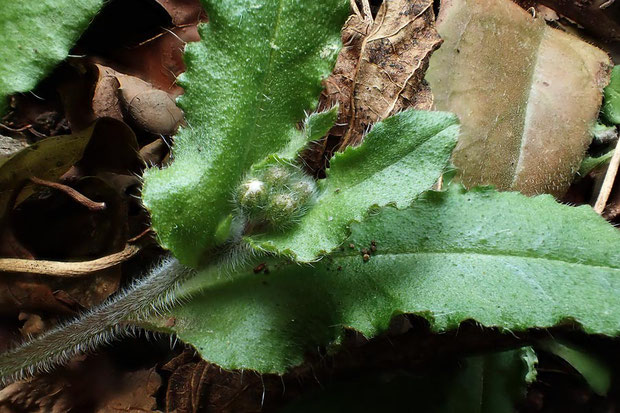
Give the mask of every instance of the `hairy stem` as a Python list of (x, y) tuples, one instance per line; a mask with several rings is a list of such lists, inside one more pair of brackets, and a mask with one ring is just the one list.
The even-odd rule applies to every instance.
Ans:
[(103, 344), (108, 343), (123, 334), (132, 331), (133, 327), (123, 321), (129, 316), (140, 318), (164, 311), (174, 304), (179, 286), (185, 280), (194, 274), (193, 270), (183, 266), (175, 258), (168, 258), (133, 285), (113, 298), (73, 320), (44, 333), (36, 338), (0, 355), (0, 378), (5, 384), (45, 371), (49, 371), (56, 366), (67, 363), (73, 356), (90, 351)]

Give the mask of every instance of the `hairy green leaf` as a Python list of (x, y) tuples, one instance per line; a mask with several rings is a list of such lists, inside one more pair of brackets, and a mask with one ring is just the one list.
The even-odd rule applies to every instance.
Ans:
[(315, 107), (321, 88), (321, 79), (329, 74), (340, 47), (339, 31), (347, 15), (349, 2), (345, 0), (320, 0), (309, 2), (302, 0), (232, 0), (226, 1), (202, 0), (211, 22), (200, 27), (201, 42), (187, 44), (185, 56), (187, 70), (179, 79), (186, 92), (179, 100), (179, 104), (185, 111), (188, 125), (176, 136), (171, 167), (162, 170), (152, 169), (145, 174), (144, 203), (151, 212), (153, 225), (163, 245), (168, 248), (185, 264), (198, 266), (203, 256), (215, 245), (215, 234), (219, 225), (226, 220), (232, 209), (232, 192), (250, 166), (270, 154), (282, 150), (299, 132), (295, 124), (304, 119), (304, 111)]
[(620, 124), (620, 65), (616, 65), (612, 71), (610, 83), (604, 90), (604, 103), (602, 111), (607, 120), (613, 124)]
[(336, 121), (338, 114), (338, 106), (335, 106), (328, 111), (312, 113), (308, 116), (304, 122), (302, 133), (295, 133), (287, 145), (279, 154), (281, 157), (293, 160), (298, 156), (300, 151), (304, 148), (307, 143), (319, 139), (327, 134)]
[(605, 52), (573, 36), (547, 26), (542, 18), (535, 19), (511, 0), (442, 0), (437, 29), (445, 42), (432, 57), (427, 75), (438, 109), (456, 112), (462, 124), (462, 133), (453, 156), (453, 161), (465, 186), (493, 185), (502, 190), (515, 190), (528, 194), (550, 193), (559, 196), (565, 192), (577, 171), (592, 137), (591, 130), (598, 116), (602, 97), (602, 88), (607, 84), (611, 62)]
[(458, 119), (452, 114), (443, 112), (411, 111), (402, 112), (376, 124), (360, 147), (350, 147), (333, 158), (325, 180), (319, 181), (320, 196), (312, 208), (291, 231), (279, 234), (264, 234), (247, 239), (249, 243), (257, 248), (290, 256), (297, 260), (306, 262), (316, 260), (319, 255), (329, 253), (346, 239), (351, 222), (363, 220), (371, 206), (383, 206), (389, 203), (402, 207), (409, 205), (419, 194), (428, 189), (435, 183), (444, 169), (458, 137)]
[(605, 164), (609, 162), (613, 156), (614, 152), (614, 148), (606, 153), (600, 156), (596, 157), (587, 157), (583, 160), (581, 165), (579, 169), (579, 176), (585, 176), (594, 169)]
[(329, 412), (410, 412), (455, 413), (514, 413), (516, 404), (526, 396), (527, 376), (531, 374), (531, 366), (526, 363), (526, 357), (536, 356), (531, 347), (519, 349), (470, 357), (448, 363), (444, 362), (435, 370), (423, 375), (399, 371), (367, 376), (356, 377), (349, 381), (332, 385), (317, 393), (305, 397), (291, 404), (281, 411), (282, 413)]
[(3, 1), (0, 7), (0, 36), (2, 43), (0, 50), (0, 115), (6, 110), (8, 96), (17, 92), (25, 92), (33, 89), (40, 80), (51, 71), (54, 66), (66, 57), (70, 49), (104, 3), (104, 0), (26, 0), (12, 1)]
[[(573, 319), (587, 332), (614, 335), (620, 331), (620, 233), (587, 206), (574, 208), (558, 204), (548, 195), (531, 198), (515, 193), (499, 193), (489, 189), (477, 189), (470, 192), (455, 188), (445, 192), (428, 192), (407, 209), (401, 210), (389, 207), (353, 227), (350, 244), (311, 267), (275, 261), (267, 261), (268, 274), (255, 274), (251, 267), (236, 274), (217, 278), (207, 271), (186, 285), (186, 293), (194, 292), (193, 298), (173, 311), (177, 323), (171, 329), (183, 340), (195, 346), (204, 358), (227, 368), (249, 368), (264, 372), (281, 372), (302, 362), (305, 352), (339, 340), (345, 327), (356, 329), (369, 338), (387, 329), (392, 316), (399, 313), (415, 313), (427, 318), (435, 330), (455, 329), (463, 320), (472, 319), (484, 325), (513, 330), (552, 326)], [(371, 257), (366, 263), (359, 251), (363, 248), (370, 250)]]

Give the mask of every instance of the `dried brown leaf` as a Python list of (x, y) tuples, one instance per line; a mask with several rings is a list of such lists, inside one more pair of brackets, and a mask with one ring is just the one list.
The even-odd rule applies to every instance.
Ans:
[(124, 375), (120, 381), (118, 390), (110, 395), (108, 399), (101, 402), (100, 406), (94, 413), (121, 412), (149, 412), (156, 411), (156, 400), (155, 395), (161, 385), (161, 378), (157, 373), (154, 368), (133, 372), (129, 372)]
[(430, 55), (440, 45), (441, 41), (434, 27), (434, 15), (432, 7), (432, 0), (395, 0), (383, 2), (373, 22), (368, 16), (354, 15), (346, 23), (342, 36), (344, 46), (332, 76), (326, 80), (326, 94), (328, 102), (340, 102), (341, 110), (337, 127), (332, 130), (331, 134), (343, 134), (343, 125), (347, 125), (342, 142), (343, 146), (359, 143), (365, 133), (371, 125), (406, 108), (430, 109), (432, 102), (430, 90), (422, 83)]
[(171, 17), (173, 25), (178, 27), (182, 26), (191, 25), (195, 27), (198, 22), (206, 20), (206, 16), (202, 6), (198, 0), (155, 0), (158, 4), (166, 10)]
[[(173, 99), (175, 94), (158, 89), (149, 83), (137, 77), (122, 73), (110, 67), (97, 63), (89, 63), (84, 66), (76, 64), (78, 71), (85, 73), (82, 77), (75, 75), (77, 79), (63, 85), (60, 90), (64, 100), (67, 116), (72, 127), (78, 129), (90, 124), (98, 119), (107, 117), (122, 121), (124, 120), (142, 130), (156, 134), (171, 135), (175, 133), (183, 118), (183, 113), (176, 105)], [(78, 81), (81, 84), (77, 91), (75, 85)]]
[(169, 153), (170, 147), (167, 143), (163, 138), (158, 138), (158, 139), (144, 146), (140, 150), (140, 154), (144, 161), (148, 165), (161, 165), (164, 160)]
[(141, 129), (155, 134), (170, 135), (175, 133), (183, 119), (183, 114), (174, 101), (166, 92), (155, 88), (146, 82), (136, 77), (121, 74), (117, 73), (116, 77), (120, 84), (120, 100), (131, 121)]
[(128, 372), (117, 371), (107, 356), (85, 359), (83, 357), (74, 359), (70, 365), (49, 375), (40, 375), (28, 381), (19, 381), (11, 384), (0, 391), (0, 412), (52, 413), (83, 412), (105, 413), (110, 412), (123, 412), (132, 413), (157, 411), (155, 395), (161, 384), (161, 379), (154, 368)]
[(97, 79), (95, 85), (92, 100), (92, 110), (94, 118), (92, 120), (104, 117), (110, 117), (122, 121), (123, 116), (118, 94), (118, 90), (120, 86), (117, 76), (117, 72), (110, 68), (99, 64), (94, 64), (94, 68), (97, 75)]
[(165, 403), (166, 403), (165, 412), (188, 413), (196, 413), (204, 410), (206, 398), (210, 383), (206, 374), (209, 369), (209, 365), (206, 361), (197, 359), (193, 356), (191, 351), (186, 351), (169, 362), (162, 369), (171, 372), (167, 387)]
[(328, 108), (336, 104), (340, 104), (338, 119), (336, 125), (331, 129), (330, 134), (340, 137), (344, 136), (348, 128), (351, 115), (352, 94), (355, 81), (355, 75), (357, 66), (360, 59), (360, 55), (363, 42), (369, 31), (372, 21), (365, 19), (360, 15), (355, 14), (349, 17), (342, 30), (341, 34), (343, 46), (338, 56), (336, 64), (332, 73), (324, 82), (325, 89), (322, 93), (321, 102), (322, 109)]

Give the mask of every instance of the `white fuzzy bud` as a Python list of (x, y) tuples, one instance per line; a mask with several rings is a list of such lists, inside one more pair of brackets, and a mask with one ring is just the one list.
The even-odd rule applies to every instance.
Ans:
[(240, 206), (245, 209), (251, 210), (262, 207), (268, 199), (268, 192), (263, 181), (256, 179), (250, 179), (240, 186), (238, 198)]

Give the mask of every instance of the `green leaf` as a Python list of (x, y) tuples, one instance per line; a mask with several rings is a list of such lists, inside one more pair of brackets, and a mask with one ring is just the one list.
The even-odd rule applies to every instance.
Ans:
[(543, 18), (534, 18), (511, 0), (442, 0), (437, 26), (444, 43), (432, 56), (427, 74), (438, 109), (455, 112), (462, 122), (462, 133), (452, 159), (465, 186), (493, 185), (499, 189), (519, 191), (528, 195), (546, 193), (561, 196), (568, 188), (592, 139), (591, 129), (599, 114), (602, 95), (601, 86), (607, 83), (611, 63), (607, 53), (572, 35), (549, 27)]
[(198, 266), (203, 256), (215, 246), (215, 233), (218, 227), (230, 215), (233, 190), (251, 165), (286, 147), (288, 142), (299, 134), (294, 125), (304, 119), (304, 111), (315, 108), (321, 88), (321, 79), (329, 74), (340, 47), (340, 29), (348, 13), (349, 2), (345, 0), (318, 0), (310, 2), (302, 0), (202, 0), (211, 22), (200, 27), (201, 42), (187, 44), (185, 56), (187, 70), (179, 79), (186, 92), (179, 99), (179, 104), (185, 112), (188, 125), (176, 136), (171, 167), (162, 170), (152, 169), (146, 172), (143, 194), (144, 203), (151, 212), (153, 225), (162, 244), (184, 263), (191, 266)]
[[(573, 208), (556, 203), (551, 196), (526, 197), (517, 193), (499, 193), (489, 189), (477, 189), (470, 192), (454, 188), (446, 192), (427, 192), (408, 209), (400, 210), (390, 207), (354, 226), (349, 241), (356, 249), (346, 247), (312, 266), (300, 266), (275, 260), (266, 262), (270, 274), (255, 274), (251, 267), (233, 274), (218, 277), (218, 269), (205, 272), (188, 283), (185, 292), (194, 296), (186, 303), (172, 311), (177, 323), (171, 329), (184, 341), (193, 345), (204, 358), (227, 368), (247, 368), (265, 372), (281, 372), (302, 362), (306, 352), (339, 340), (345, 327), (354, 328), (370, 338), (386, 330), (392, 317), (399, 313), (413, 313), (425, 317), (437, 331), (455, 328), (464, 320), (473, 319), (485, 326), (495, 326), (505, 330), (522, 330), (554, 326), (573, 319), (589, 333), (617, 335), (620, 328), (620, 233), (588, 206)], [(360, 249), (373, 247), (372, 240), (377, 249), (368, 262), (363, 261)]]
[(612, 70), (611, 79), (609, 85), (604, 90), (604, 102), (602, 112), (606, 119), (613, 124), (620, 124), (620, 65), (616, 65)]
[(46, 138), (19, 151), (7, 159), (0, 162), (0, 221), (1, 223), (16, 196), (16, 190), (20, 191), (22, 199), (34, 193), (33, 185), (28, 185), (29, 178), (34, 177), (54, 181), (66, 172), (74, 164), (81, 159), (87, 145), (96, 129), (97, 124), (112, 123), (121, 123), (112, 119), (102, 119), (101, 121), (85, 130), (73, 134)]
[(584, 176), (594, 169), (609, 162), (613, 156), (614, 151), (613, 149), (608, 152), (598, 157), (586, 157), (583, 161), (579, 169), (579, 175), (583, 177)]
[(573, 368), (579, 372), (588, 383), (594, 392), (602, 396), (606, 395), (611, 384), (611, 373), (610, 368), (591, 355), (579, 349), (558, 342), (553, 340), (549, 340), (538, 344), (541, 348), (552, 353), (568, 362)]
[(537, 378), (538, 373), (536, 367), (538, 364), (538, 359), (537, 355), (535, 351), (532, 347), (523, 347), (522, 350), (522, 359), (526, 365), (527, 369), (525, 377), (525, 381), (527, 384), (531, 384), (535, 382)]
[(335, 155), (327, 172), (327, 179), (319, 181), (320, 193), (316, 203), (294, 228), (284, 233), (258, 235), (247, 239), (250, 244), (259, 249), (286, 255), (303, 262), (316, 260), (319, 255), (330, 252), (344, 241), (348, 233), (351, 222), (363, 220), (372, 206), (383, 206), (391, 203), (401, 207), (407, 206), (422, 192), (429, 189), (438, 179), (445, 167), (458, 137), (458, 119), (451, 113), (419, 111), (410, 110), (402, 112), (376, 124), (361, 146), (347, 148), (343, 153)]
[(279, 153), (280, 157), (294, 160), (299, 154), (300, 150), (304, 148), (308, 142), (320, 139), (328, 133), (336, 121), (338, 114), (338, 106), (335, 106), (329, 110), (322, 112), (316, 112), (309, 115), (304, 122), (303, 131), (293, 134), (291, 139), (285, 148)]
[(337, 105), (326, 111), (311, 114), (307, 119), (304, 126), (308, 141), (318, 140), (327, 134), (337, 120), (338, 112), (339, 107)]
[(103, 4), (105, 0), (27, 0), (11, 1), (2, 1), (0, 9), (0, 36), (2, 40), (0, 51), (0, 115), (7, 109), (7, 97), (13, 93), (29, 91), (61, 61), (66, 58), (70, 49), (89, 24)]
[[(528, 358), (532, 357), (533, 349), (527, 347), (521, 349), (513, 350), (470, 357), (464, 360), (464, 366), (451, 377), (443, 383), (445, 398), (438, 406), (429, 405), (429, 411), (435, 412), (488, 413), (511, 413), (515, 411), (515, 405), (525, 397), (529, 378), (532, 373), (531, 367), (528, 363)], [(419, 397), (424, 398), (425, 392), (419, 392)]]
[(616, 126), (610, 126), (597, 122), (592, 129), (592, 134), (593, 132), (595, 142), (603, 144), (607, 144), (615, 142), (618, 138), (618, 131)]
[(516, 404), (525, 397), (528, 369), (523, 357), (527, 353), (533, 353), (531, 347), (465, 358), (456, 363), (441, 363), (436, 370), (424, 375), (400, 371), (357, 377), (349, 381), (332, 385), (323, 390), (292, 403), (282, 410), (281, 413), (329, 412), (375, 412), (476, 413), (511, 413), (515, 411)]

